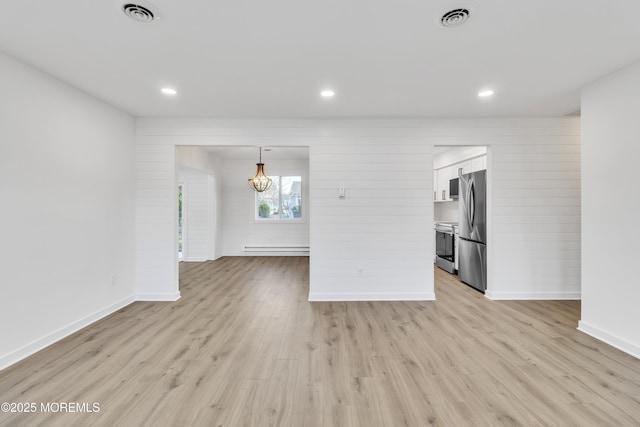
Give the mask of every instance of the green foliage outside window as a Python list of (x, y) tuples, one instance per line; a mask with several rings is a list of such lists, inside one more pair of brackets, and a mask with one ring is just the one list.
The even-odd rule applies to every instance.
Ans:
[(261, 203), (259, 206), (259, 217), (262, 218), (269, 218), (271, 210), (268, 204), (264, 203)]

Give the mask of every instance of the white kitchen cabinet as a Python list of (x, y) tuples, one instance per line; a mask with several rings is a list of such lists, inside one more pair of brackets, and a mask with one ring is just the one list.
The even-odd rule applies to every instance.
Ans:
[(433, 200), (436, 201), (438, 200), (438, 172), (439, 171), (435, 170), (433, 172)]
[(472, 158), (449, 166), (434, 170), (433, 180), (434, 198), (434, 202), (451, 201), (449, 190), (450, 190), (449, 183), (450, 179), (458, 178), (458, 173), (459, 169), (462, 169), (461, 173), (464, 174), (486, 169), (486, 155)]
[(442, 168), (437, 170), (437, 180), (438, 184), (436, 196), (438, 201), (444, 201), (451, 200), (449, 196), (449, 182), (453, 175), (453, 166)]
[(484, 155), (471, 159), (471, 168), (473, 172), (479, 171), (482, 170), (486, 170), (486, 155)]
[(457, 178), (459, 169), (462, 169), (461, 173), (464, 174), (472, 172), (472, 162), (471, 160), (467, 160), (453, 165), (453, 178)]

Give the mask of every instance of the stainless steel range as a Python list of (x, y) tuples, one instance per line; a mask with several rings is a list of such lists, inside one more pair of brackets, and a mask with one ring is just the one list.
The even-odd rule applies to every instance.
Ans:
[(455, 262), (455, 229), (458, 225), (458, 222), (436, 222), (435, 226), (436, 252), (436, 265), (440, 268), (452, 274), (456, 273)]

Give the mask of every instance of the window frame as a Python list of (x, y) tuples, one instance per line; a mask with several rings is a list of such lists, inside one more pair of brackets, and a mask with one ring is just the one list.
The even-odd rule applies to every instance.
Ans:
[[(306, 194), (307, 193), (306, 180), (306, 174), (296, 171), (294, 171), (289, 173), (269, 174), (269, 178), (273, 179), (276, 178), (280, 179), (283, 177), (300, 177), (301, 197), (300, 195), (302, 210), (300, 217), (296, 218), (282, 217), (280, 216), (265, 218), (259, 216), (258, 208), (259, 206), (258, 201), (259, 193), (254, 190), (253, 203), (253, 209), (254, 223), (269, 224), (279, 223), (283, 224), (302, 223), (306, 222), (307, 214), (307, 210), (306, 206), (308, 205)], [(279, 203), (279, 208), (282, 208), (282, 188), (280, 184)]]

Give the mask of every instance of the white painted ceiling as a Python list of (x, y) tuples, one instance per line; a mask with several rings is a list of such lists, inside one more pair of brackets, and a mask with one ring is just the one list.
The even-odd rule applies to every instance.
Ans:
[(487, 146), (434, 146), (433, 155), (433, 164), (435, 169), (451, 165), (451, 164), (470, 159), (487, 153)]
[[(162, 20), (149, 24), (135, 23), (118, 9), (125, 2), (110, 0), (6, 0), (0, 10), (0, 50), (137, 116), (303, 118), (546, 116), (559, 116), (580, 108), (580, 87), (640, 59), (640, 0), (468, 0), (459, 1), (429, 0), (270, 0), (153, 0), (153, 4), (162, 14)], [(436, 24), (443, 12), (461, 5), (471, 8), (471, 17), (462, 27), (446, 29)], [(180, 92), (172, 99), (158, 92), (162, 86), (173, 86)], [(337, 92), (333, 100), (320, 99), (319, 90), (331, 87)], [(477, 91), (490, 87), (496, 92), (492, 99), (478, 99)]]

